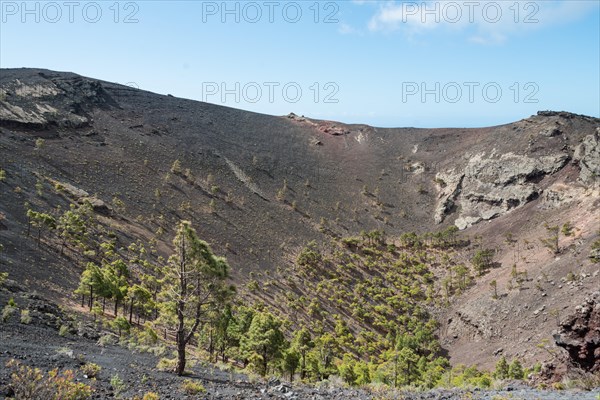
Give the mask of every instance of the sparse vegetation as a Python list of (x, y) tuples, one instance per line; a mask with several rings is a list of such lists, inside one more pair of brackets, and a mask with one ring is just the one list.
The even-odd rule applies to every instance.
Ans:
[(182, 168), (181, 163), (179, 159), (176, 159), (172, 164), (170, 170), (171, 173), (175, 175), (180, 175), (182, 172)]
[(45, 140), (43, 138), (39, 138), (35, 140), (35, 148), (36, 150), (40, 150), (44, 147), (45, 143)]
[(193, 380), (189, 379), (186, 379), (182, 384), (182, 388), (185, 394), (192, 396), (207, 392), (206, 391), (206, 390), (202, 384)]
[(2, 311), (2, 320), (3, 322), (7, 322), (11, 317), (13, 315), (18, 311), (18, 308), (15, 301), (14, 302), (14, 298), (11, 297), (8, 301), (6, 305), (4, 307)]
[(30, 312), (28, 309), (23, 309), (22, 311), (21, 309), (20, 322), (21, 324), (25, 324), (26, 325), (31, 323), (32, 319)]
[(87, 377), (89, 378), (93, 378), (97, 377), (100, 372), (102, 368), (98, 365), (94, 363), (90, 363), (88, 362), (80, 367), (80, 371)]
[(494, 250), (490, 249), (481, 249), (477, 250), (474, 256), (471, 260), (472, 263), (479, 275), (483, 275), (488, 269), (492, 267), (493, 263)]
[(175, 359), (161, 358), (158, 363), (156, 367), (159, 371), (168, 371), (170, 372), (175, 371), (175, 368), (177, 364), (177, 359)]
[(564, 223), (561, 229), (561, 233), (565, 236), (568, 237), (573, 235), (573, 230), (574, 228), (570, 222), (565, 222), (567, 223)]
[[(0, 287), (4, 285), (4, 284), (8, 278), (9, 274), (6, 272), (1, 272), (0, 275)], [(0, 253), (1, 251), (3, 247), (4, 246), (0, 245)]]
[(46, 374), (39, 369), (23, 365), (14, 360), (9, 360), (5, 367), (12, 370), (11, 379), (8, 385), (12, 389), (14, 399), (46, 399), (83, 400), (91, 398), (92, 390), (90, 386), (75, 381), (74, 375), (71, 370), (66, 370), (60, 373), (58, 369), (54, 369)]
[(59, 335), (62, 337), (64, 337), (68, 335), (70, 330), (69, 326), (65, 325), (61, 325), (59, 329)]
[(541, 239), (540, 240), (544, 246), (550, 250), (555, 255), (560, 253), (559, 242), (559, 235), (560, 229), (558, 225), (554, 225), (552, 226), (545, 222), (544, 226), (549, 236)]
[(110, 384), (113, 390), (115, 397), (119, 397), (123, 390), (125, 390), (125, 384), (118, 374), (116, 374), (110, 378)]

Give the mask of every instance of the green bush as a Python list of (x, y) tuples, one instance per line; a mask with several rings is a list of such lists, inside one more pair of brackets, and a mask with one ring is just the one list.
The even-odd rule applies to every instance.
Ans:
[(502, 356), (498, 362), (496, 364), (495, 368), (494, 377), (501, 380), (503, 379), (507, 379), (509, 376), (509, 366), (504, 356)]
[(146, 324), (143, 330), (141, 330), (138, 334), (138, 339), (139, 343), (146, 345), (153, 345), (158, 343), (159, 339), (158, 335), (154, 329), (149, 325), (151, 324)]
[(115, 397), (118, 397), (123, 390), (125, 389), (125, 385), (123, 381), (119, 376), (120, 375), (116, 374), (111, 378), (110, 382), (111, 386), (113, 389)]
[(32, 319), (32, 318), (30, 315), (30, 311), (26, 309), (22, 310), (21, 309), (20, 322), (23, 324), (27, 324), (31, 323)]
[(13, 370), (8, 386), (13, 390), (13, 399), (40, 399), (63, 400), (81, 400), (90, 399), (92, 394), (92, 390), (90, 386), (80, 383), (74, 382), (74, 375), (71, 370), (67, 370), (60, 373), (55, 369), (51, 371), (46, 375), (36, 368), (32, 368), (28, 366), (24, 366), (14, 360), (10, 360), (6, 365), (7, 368)]
[(177, 361), (177, 359), (175, 359), (161, 358), (158, 363), (156, 368), (160, 371), (174, 371)]
[(522, 380), (524, 376), (524, 371), (522, 366), (520, 362), (516, 359), (515, 359), (510, 363), (508, 374), (510, 378), (515, 379)]
[(195, 395), (206, 392), (206, 390), (202, 384), (193, 380), (189, 379), (185, 379), (182, 385), (182, 388), (185, 393), (189, 395)]
[(117, 338), (112, 334), (106, 334), (102, 336), (99, 339), (97, 344), (102, 347), (104, 347), (108, 345), (113, 345), (117, 343)]
[(68, 334), (70, 330), (68, 326), (66, 325), (61, 325), (59, 329), (59, 335), (63, 337), (67, 335)]
[(8, 304), (3, 308), (2, 313), (2, 322), (6, 322), (10, 319), (13, 314), (15, 314), (18, 309), (18, 308), (15, 303), (13, 298), (11, 298), (8, 302)]
[(80, 367), (80, 371), (89, 378), (93, 378), (97, 377), (97, 376), (101, 370), (100, 366), (94, 363), (86, 363)]
[(128, 333), (130, 332), (131, 326), (126, 318), (119, 316), (114, 319), (112, 323), (112, 327), (118, 331), (118, 336), (121, 337), (122, 332)]

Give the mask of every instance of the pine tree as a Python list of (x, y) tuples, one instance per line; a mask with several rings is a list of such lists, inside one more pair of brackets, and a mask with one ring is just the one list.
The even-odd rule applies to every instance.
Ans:
[(552, 226), (545, 222), (544, 227), (546, 228), (547, 232), (550, 236), (540, 239), (543, 245), (549, 249), (553, 254), (560, 254), (559, 241), (559, 237), (560, 229), (558, 225)]
[(175, 250), (164, 270), (165, 274), (162, 295), (163, 304), (162, 311), (167, 314), (174, 314), (176, 318), (176, 340), (178, 356), (176, 371), (178, 375), (184, 374), (186, 363), (186, 347), (206, 317), (211, 311), (221, 309), (228, 301), (233, 293), (232, 288), (225, 283), (228, 276), (229, 266), (224, 258), (215, 256), (207, 243), (199, 239), (195, 230), (188, 221), (183, 221), (179, 224), (173, 243)]
[(293, 340), (292, 345), (299, 353), (301, 358), (300, 369), (301, 379), (305, 379), (306, 375), (307, 358), (307, 354), (314, 346), (309, 330), (305, 326), (296, 332)]
[(519, 380), (523, 379), (524, 372), (521, 363), (517, 360), (519, 359), (514, 359), (511, 363), (508, 369), (508, 377)]
[(256, 314), (253, 318), (249, 329), (247, 335), (242, 338), (241, 343), (241, 352), (253, 363), (256, 370), (264, 377), (268, 372), (269, 364), (273, 361), (281, 358), (282, 352), (286, 346), (285, 339), (281, 329), (282, 322), (269, 312), (264, 311)]
[(484, 249), (486, 250), (480, 249), (482, 250), (477, 250), (474, 256), (471, 260), (472, 263), (480, 276), (488, 269), (492, 266), (494, 250), (490, 249)]
[(495, 368), (494, 377), (497, 379), (507, 379), (509, 376), (509, 366), (504, 356), (503, 355), (497, 363)]
[(354, 369), (354, 373), (356, 377), (355, 382), (358, 386), (365, 385), (371, 383), (371, 377), (370, 373), (369, 366), (365, 361), (359, 361), (355, 363)]
[(343, 356), (341, 361), (338, 367), (338, 371), (339, 375), (346, 383), (350, 385), (354, 385), (357, 377), (354, 370), (356, 362), (353, 355), (349, 353), (345, 353)]
[(140, 314), (145, 313), (148, 308), (152, 309), (152, 295), (150, 291), (146, 288), (139, 284), (135, 284), (128, 288), (127, 297), (129, 301), (129, 324), (131, 324), (133, 315), (134, 309), (137, 309), (138, 323)]
[(292, 348), (288, 348), (283, 352), (282, 361), (282, 370), (290, 375), (289, 376), (290, 382), (292, 382), (295, 373), (299, 365), (300, 361), (300, 356), (296, 349)]

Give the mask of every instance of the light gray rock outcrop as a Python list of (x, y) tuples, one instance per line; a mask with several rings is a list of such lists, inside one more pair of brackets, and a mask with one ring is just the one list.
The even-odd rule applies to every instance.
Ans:
[(580, 175), (581, 182), (595, 186), (598, 185), (600, 178), (600, 127), (596, 129), (596, 133), (585, 137), (581, 144), (576, 147), (574, 155), (574, 159), (578, 161), (581, 170)]
[(436, 181), (441, 187), (438, 203), (434, 217), (436, 222), (441, 223), (449, 214), (459, 213), (455, 223), (459, 229), (464, 229), (480, 221), (493, 219), (523, 205), (539, 196), (541, 190), (536, 183), (546, 175), (554, 173), (562, 168), (567, 162), (569, 158), (567, 154), (561, 153), (547, 156), (533, 157), (508, 153), (497, 157), (490, 157), (486, 158), (481, 154), (471, 157), (464, 168), (460, 171), (455, 169), (437, 174)]

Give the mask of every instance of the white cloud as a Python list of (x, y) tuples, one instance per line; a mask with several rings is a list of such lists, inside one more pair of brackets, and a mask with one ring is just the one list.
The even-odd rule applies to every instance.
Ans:
[(371, 32), (387, 32), (400, 31), (410, 37), (440, 31), (465, 34), (468, 41), (481, 44), (502, 44), (511, 36), (538, 29), (573, 22), (591, 12), (597, 11), (600, 3), (593, 1), (563, 0), (559, 1), (531, 1), (527, 0), (511, 1), (463, 1), (446, 0), (442, 1), (389, 1), (381, 3), (366, 25)]
[(357, 31), (355, 28), (348, 24), (343, 22), (340, 22), (338, 29), (338, 32), (345, 35), (357, 33)]

